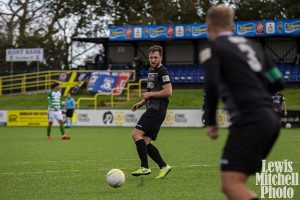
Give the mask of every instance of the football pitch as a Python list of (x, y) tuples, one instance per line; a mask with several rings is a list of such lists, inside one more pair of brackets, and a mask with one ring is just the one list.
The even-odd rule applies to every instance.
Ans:
[[(219, 188), (219, 158), (227, 136), (227, 129), (220, 130), (220, 137), (215, 141), (210, 140), (205, 133), (205, 129), (197, 128), (162, 128), (158, 136), (158, 140), (154, 143), (160, 150), (166, 162), (173, 167), (171, 172), (164, 180), (155, 180), (159, 170), (156, 164), (149, 159), (152, 172), (149, 176), (139, 177), (131, 177), (130, 172), (137, 169), (140, 165), (135, 146), (131, 139), (132, 128), (74, 127), (65, 131), (73, 138), (67, 141), (60, 140), (58, 128), (53, 128), (52, 133), (54, 138), (51, 142), (46, 140), (46, 127), (0, 127), (0, 199), (7, 200), (61, 200), (88, 200), (97, 199), (117, 200), (121, 199), (140, 200), (198, 199), (213, 200), (225, 199)], [(282, 129), (280, 137), (267, 160), (280, 161), (286, 159), (293, 162), (293, 172), (300, 172), (300, 129)], [(119, 168), (125, 173), (126, 179), (125, 183), (121, 188), (115, 189), (105, 184), (105, 175), (111, 168)], [(249, 187), (258, 193), (260, 192), (260, 186), (255, 185), (255, 176), (249, 180)], [(300, 199), (300, 189), (298, 185), (294, 187), (295, 194), (293, 199)]]

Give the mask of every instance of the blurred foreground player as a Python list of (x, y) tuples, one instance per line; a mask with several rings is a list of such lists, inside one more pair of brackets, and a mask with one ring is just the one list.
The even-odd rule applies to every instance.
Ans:
[(162, 55), (163, 51), (161, 46), (152, 46), (149, 50), (149, 62), (151, 66), (149, 70), (147, 84), (147, 92), (143, 94), (144, 99), (137, 103), (132, 106), (133, 111), (140, 108), (145, 104), (147, 109), (145, 113), (141, 117), (132, 133), (132, 137), (136, 145), (137, 150), (139, 157), (141, 161), (141, 168), (136, 171), (132, 172), (132, 176), (149, 175), (151, 171), (148, 164), (148, 159), (147, 154), (157, 163), (160, 168), (159, 175), (155, 178), (159, 179), (163, 178), (171, 171), (171, 167), (165, 163), (160, 154), (158, 150), (155, 146), (151, 144), (151, 141), (156, 139), (161, 126), (166, 116), (167, 109), (169, 101), (168, 97), (172, 95), (172, 87), (168, 73), (166, 68), (162, 64)]
[(212, 7), (207, 14), (206, 20), (209, 42), (200, 52), (201, 63), (204, 65), (206, 74), (207, 114), (207, 131), (209, 136), (215, 140), (218, 136), (218, 129), (216, 125), (216, 113), (220, 84), (226, 86), (230, 95), (228, 96), (235, 105), (231, 107), (231, 112), (236, 114), (231, 118), (232, 124), (229, 130), (229, 136), (225, 145), (221, 161), (221, 178), (222, 190), (228, 199), (233, 200), (253, 200), (258, 199), (255, 193), (250, 190), (246, 187), (246, 181), (250, 175), (260, 171), (262, 166), (262, 160), (266, 158), (278, 136), (280, 127), (278, 120), (278, 115), (274, 112), (271, 94), (283, 88), (280, 71), (273, 66), (265, 56), (261, 48), (245, 38), (232, 36), (234, 14), (230, 8), (221, 6), (219, 7)]
[(66, 140), (70, 139), (70, 136), (65, 135), (64, 128), (64, 123), (63, 116), (61, 108), (61, 96), (60, 87), (59, 83), (55, 83), (53, 84), (53, 88), (48, 94), (48, 119), (47, 136), (48, 140), (52, 140), (51, 134), (51, 130), (53, 123), (54, 119), (58, 121), (60, 126), (59, 128), (61, 132), (61, 139)]

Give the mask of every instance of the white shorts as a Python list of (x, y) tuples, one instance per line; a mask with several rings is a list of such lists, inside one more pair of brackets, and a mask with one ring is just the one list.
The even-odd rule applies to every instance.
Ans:
[(52, 111), (48, 110), (48, 122), (53, 122), (54, 120), (61, 121), (63, 120), (63, 115), (61, 110), (57, 111)]

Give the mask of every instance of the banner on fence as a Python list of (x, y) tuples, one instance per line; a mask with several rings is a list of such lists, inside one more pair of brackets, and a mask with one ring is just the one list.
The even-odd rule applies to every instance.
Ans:
[[(135, 126), (145, 110), (138, 110), (134, 112), (130, 110), (125, 110), (120, 109), (116, 110), (112, 109), (106, 110), (78, 110), (74, 113), (73, 124), (75, 126), (108, 126), (115, 127), (113, 126), (135, 127)], [(47, 110), (9, 110), (7, 111), (0, 111), (0, 123), (7, 123), (7, 126), (47, 126)], [(166, 116), (162, 126), (165, 127), (203, 127), (202, 118), (203, 114), (202, 110), (198, 109), (169, 109)], [(287, 127), (300, 128), (300, 110), (288, 110), (288, 116), (281, 116), (281, 123), (283, 127), (286, 127), (286, 124), (291, 124)], [(219, 127), (225, 128), (230, 126), (231, 122), (227, 112), (223, 110), (218, 110), (217, 115), (217, 122)], [(53, 125), (56, 126), (59, 124), (55, 121)]]
[[(92, 92), (105, 94), (109, 95), (113, 92), (114, 95), (120, 95), (122, 92), (131, 75), (131, 72), (94, 72), (92, 73), (91, 73), (87, 87), (87, 90)], [(118, 88), (118, 89), (113, 91), (114, 88)]]
[[(116, 41), (145, 40), (149, 40), (184, 39), (188, 39), (207, 38), (207, 27), (203, 22), (198, 24), (178, 24), (156, 25), (132, 26), (111, 26), (109, 39), (112, 41)], [(288, 20), (277, 20), (255, 21), (245, 21), (235, 22), (234, 27), (234, 35), (249, 37), (274, 36), (283, 35), (289, 36), (290, 35), (300, 35), (300, 19), (290, 19)]]
[(281, 122), (281, 126), (284, 127), (289, 127), (289, 125), (286, 124), (290, 124), (291, 129), (292, 128), (298, 127), (299, 129), (300, 125), (300, 110), (288, 110), (288, 115), (286, 116), (281, 116), (280, 120)]
[(5, 110), (0, 110), (0, 125), (4, 125), (7, 121), (7, 111)]
[[(134, 112), (130, 110), (76, 110), (77, 120), (73, 125), (82, 126), (117, 126), (134, 127), (145, 110), (138, 110)], [(165, 127), (203, 127), (202, 118), (203, 113), (202, 110), (180, 109), (169, 109), (167, 114), (162, 126)], [(220, 127), (228, 127), (230, 124), (229, 118), (226, 111), (219, 110), (217, 115), (218, 123)]]
[(47, 126), (48, 122), (47, 119), (47, 110), (8, 110), (7, 113), (7, 126)]
[(58, 77), (56, 82), (58, 82), (59, 83), (62, 90), (61, 91), (62, 95), (66, 97), (67, 93), (76, 94), (84, 83), (88, 78), (90, 73), (78, 72), (61, 72)]

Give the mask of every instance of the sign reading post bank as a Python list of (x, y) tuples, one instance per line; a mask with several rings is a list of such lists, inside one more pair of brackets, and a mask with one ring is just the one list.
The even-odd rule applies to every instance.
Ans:
[(40, 48), (33, 48), (31, 49), (7, 49), (6, 52), (6, 61), (9, 62), (16, 62), (33, 61), (43, 61), (44, 57), (44, 49)]

